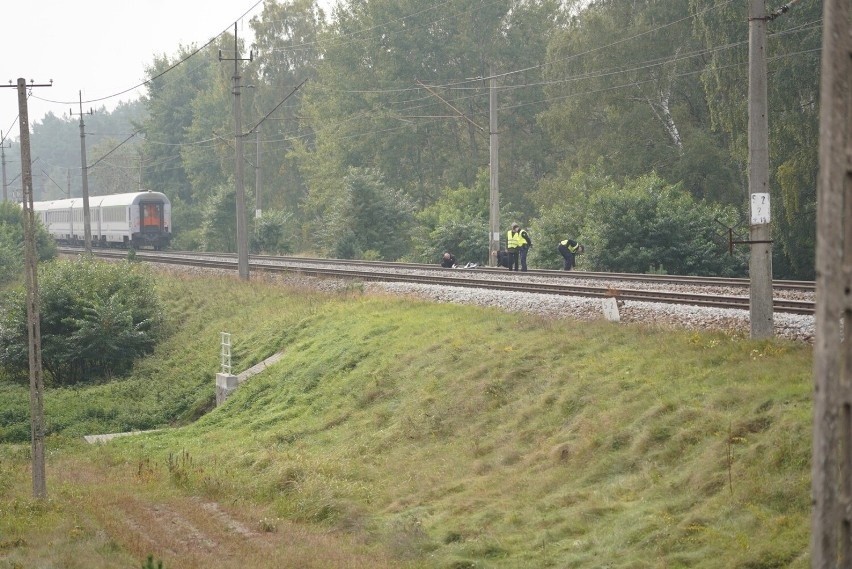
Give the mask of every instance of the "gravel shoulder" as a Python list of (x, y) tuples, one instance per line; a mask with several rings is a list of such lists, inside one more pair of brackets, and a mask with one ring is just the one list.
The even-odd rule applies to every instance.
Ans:
[[(370, 281), (363, 283), (365, 292), (411, 296), (426, 300), (492, 307), (508, 311), (525, 312), (553, 318), (570, 318), (583, 321), (604, 320), (602, 299), (556, 295), (497, 291), (485, 289), (437, 285)], [(749, 311), (743, 310), (713, 308), (682, 305), (618, 300), (620, 323), (633, 323), (691, 330), (717, 330), (748, 337), (750, 330)], [(618, 290), (640, 289), (645, 290), (675, 290), (687, 293), (748, 296), (748, 290), (708, 286), (636, 283), (628, 281), (600, 281), (578, 278), (571, 282), (581, 286), (603, 286)], [(775, 337), (809, 344), (813, 342), (815, 326), (814, 316), (774, 313)], [(256, 272), (253, 277), (289, 285), (329, 291), (351, 288), (351, 283), (343, 280), (313, 277), (292, 273), (272, 273)], [(532, 274), (510, 274), (501, 271), (461, 270), (443, 269), (452, 272), (453, 277), (487, 278), (504, 281), (515, 279), (541, 283), (566, 282), (558, 277), (540, 276)], [(781, 290), (775, 292), (778, 298), (813, 301), (815, 295), (798, 291)], [(211, 269), (188, 268), (174, 265), (157, 264), (158, 270), (177, 272), (196, 272), (210, 274)], [(232, 271), (212, 270), (228, 276), (234, 276)], [(421, 274), (425, 271), (415, 269), (409, 272)]]

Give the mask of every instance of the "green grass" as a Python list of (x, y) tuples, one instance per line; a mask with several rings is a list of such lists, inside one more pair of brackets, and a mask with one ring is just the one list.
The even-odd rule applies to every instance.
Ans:
[[(353, 566), (365, 556), (379, 566), (510, 568), (568, 567), (585, 568), (759, 568), (808, 566), (811, 403), (811, 347), (778, 341), (758, 342), (722, 335), (548, 319), (471, 307), (347, 293), (328, 295), (223, 279), (164, 279), (173, 330), (170, 339), (128, 377), (105, 385), (47, 393), (46, 410), (53, 430), (48, 461), (49, 504), (40, 506), (28, 499), (27, 447), (4, 445), (0, 463), (0, 569), (15, 566), (9, 559), (37, 560), (33, 545), (47, 543), (55, 556), (81, 556), (93, 567), (119, 566), (130, 555), (140, 567), (150, 552), (168, 568), (203, 566), (177, 552), (147, 550), (105, 514), (94, 514), (90, 501), (111, 507), (98, 493), (126, 496), (112, 505), (130, 510), (155, 500), (192, 498), (232, 504), (259, 528), (281, 524), (333, 538), (345, 556), (341, 565), (325, 558), (326, 566)], [(211, 410), (220, 331), (232, 332), (235, 371), (244, 369), (284, 349), (284, 359), (240, 387), (224, 406)], [(20, 429), (27, 387), (5, 385), (0, 411), (0, 429)], [(102, 447), (87, 447), (69, 438), (79, 434), (171, 426), (157, 433), (120, 439)], [(71, 540), (74, 526), (88, 539)]]

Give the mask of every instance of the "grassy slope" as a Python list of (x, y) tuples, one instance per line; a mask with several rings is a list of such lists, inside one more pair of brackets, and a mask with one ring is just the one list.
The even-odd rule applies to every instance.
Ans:
[[(128, 493), (142, 503), (156, 495), (198, 496), (221, 503), (241, 503), (249, 519), (271, 519), (335, 529), (351, 558), (388, 556), (426, 567), (807, 567), (811, 389), (811, 348), (779, 342), (755, 342), (724, 336), (543, 319), (469, 307), (351, 294), (329, 297), (225, 280), (172, 280), (170, 312), (180, 324), (172, 339), (127, 380), (78, 393), (76, 407), (68, 393), (50, 394), (47, 406), (71, 424), (81, 409), (113, 408), (112, 417), (146, 417), (146, 427), (159, 424), (159, 407), (188, 420), (208, 406), (217, 364), (218, 331), (233, 332), (236, 370), (245, 368), (282, 348), (287, 354), (278, 364), (246, 383), (222, 407), (184, 428), (115, 441), (103, 449), (59, 444), (50, 461), (65, 474), (84, 465), (115, 478), (115, 493)], [(26, 548), (13, 540), (48, 541), (63, 552), (74, 540), (48, 538), (75, 507), (94, 512), (85, 499), (96, 495), (90, 477), (63, 477), (54, 514), (32, 513), (19, 454), (7, 449), (0, 467), (8, 482), (0, 486), (0, 510), (25, 510), (38, 521), (15, 519), (0, 523), (0, 569), (7, 550), (26, 559)], [(144, 547), (110, 526), (103, 514), (91, 513), (82, 524), (93, 535), (111, 534), (116, 556), (143, 553)], [(156, 552), (177, 567), (194, 566), (175, 552)]]

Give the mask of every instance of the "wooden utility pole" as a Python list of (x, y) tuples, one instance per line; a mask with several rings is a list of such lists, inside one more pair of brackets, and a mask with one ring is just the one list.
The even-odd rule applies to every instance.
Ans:
[(814, 374), (815, 387), (812, 472), (813, 511), (811, 541), (811, 568), (816, 569), (852, 569), (852, 346), (849, 341), (852, 328), (852, 194), (852, 7), (849, 0), (824, 0), (820, 101), (820, 129), (817, 227)]
[(769, 171), (767, 95), (766, 30), (767, 21), (764, 0), (750, 0), (749, 17), (749, 76), (748, 131), (749, 160), (748, 173), (751, 217), (750, 224), (750, 326), (752, 339), (760, 339), (774, 336), (770, 211), (768, 169)]
[(32, 474), (33, 496), (39, 499), (47, 498), (45, 468), (45, 442), (43, 396), (44, 390), (43, 382), (40, 325), (39, 294), (38, 290), (35, 218), (33, 208), (33, 190), (27, 103), (27, 88), (52, 86), (52, 84), (26, 84), (24, 78), (19, 78), (16, 85), (18, 94), (20, 133), (22, 188), (23, 194), (25, 271), (27, 295), (27, 311), (29, 350)]
[(496, 252), (500, 250), (500, 230), (499, 189), (499, 162), (498, 157), (499, 147), (497, 118), (497, 106), (496, 79), (492, 70), (490, 79), (489, 100), (490, 180), (489, 237), (489, 266), (497, 266)]
[[(236, 192), (236, 217), (238, 272), (241, 279), (249, 280), (248, 248), (247, 223), (245, 205), (243, 151), (243, 139), (240, 94), (240, 79), (239, 62), (245, 60), (239, 57), (239, 49), (237, 35), (237, 25), (235, 21), (234, 28), (235, 55), (233, 59), (234, 63), (234, 107), (235, 156), (236, 164), (235, 178)], [(232, 59), (223, 58), (220, 50), (219, 55), (219, 61), (228, 61)], [(252, 52), (246, 61), (252, 61)]]
[[(81, 159), (82, 183), (83, 213), (85, 254), (92, 255), (91, 232), (91, 224), (89, 202), (87, 167), (84, 121), (83, 118), (84, 114), (93, 114), (92, 108), (88, 112), (84, 113), (82, 107), (82, 94), (80, 90), (79, 95), (80, 107), (79, 116)], [(69, 115), (73, 116), (75, 114), (72, 109), (69, 109)]]

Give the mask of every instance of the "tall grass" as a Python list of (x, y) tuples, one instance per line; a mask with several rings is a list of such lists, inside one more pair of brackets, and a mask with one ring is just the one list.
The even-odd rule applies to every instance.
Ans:
[[(484, 309), (354, 293), (322, 294), (223, 279), (169, 278), (162, 284), (174, 328), (168, 341), (124, 380), (77, 391), (48, 393), (47, 414), (63, 424), (53, 439), (48, 468), (50, 503), (42, 507), (26, 498), (26, 448), (7, 445), (0, 458), (0, 509), (13, 513), (0, 520), (0, 559), (37, 559), (32, 544), (48, 541), (54, 555), (90, 557), (93, 550), (112, 562), (130, 557), (140, 566), (151, 553), (168, 568), (203, 566), (204, 540), (190, 554), (144, 524), (169, 527), (169, 515), (211, 535), (216, 531), (191, 515), (190, 500), (221, 505), (269, 544), (278, 566), (252, 556), (252, 567), (300, 566), (360, 566), (465, 567), (668, 567), (807, 567), (811, 392), (809, 347), (779, 341), (759, 342), (723, 335), (548, 319)], [(282, 349), (284, 359), (241, 386), (222, 408), (211, 409), (219, 330), (232, 332), (235, 370), (243, 369)], [(102, 447), (88, 448), (67, 438), (95, 428), (171, 426), (159, 432), (120, 439)], [(315, 545), (312, 555), (294, 549), (289, 560), (279, 547), (294, 532)], [(231, 543), (234, 556), (250, 553)], [(69, 539), (79, 525), (84, 539)], [(121, 520), (132, 516), (136, 529)]]

